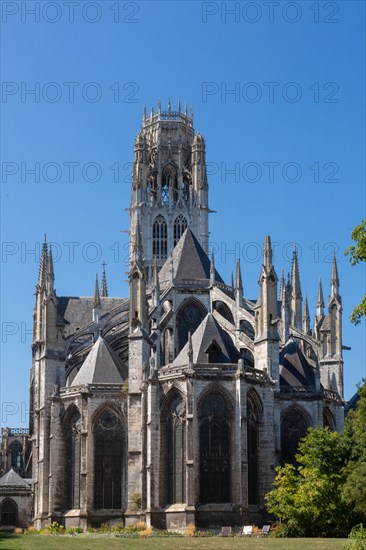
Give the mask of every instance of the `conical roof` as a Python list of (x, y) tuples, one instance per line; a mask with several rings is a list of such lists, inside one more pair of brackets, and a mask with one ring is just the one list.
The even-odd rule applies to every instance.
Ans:
[[(193, 354), (193, 363), (207, 363), (207, 354), (211, 344), (215, 344), (219, 350), (217, 363), (236, 363), (240, 357), (238, 350), (235, 347), (230, 337), (209, 312), (202, 322), (193, 334), (191, 339)], [(187, 365), (188, 361), (189, 342), (187, 342), (174, 361), (173, 366)]]
[(27, 487), (29, 488), (29, 484), (25, 481), (25, 479), (21, 477), (11, 468), (11, 469), (0, 478), (0, 486)]
[[(173, 250), (172, 255), (173, 271), (174, 281), (178, 283), (190, 280), (195, 280), (199, 281), (210, 280), (210, 268), (211, 262), (201, 245), (196, 238), (190, 228), (187, 228)], [(159, 281), (163, 287), (170, 281), (170, 259), (168, 259), (159, 272)], [(218, 273), (215, 268), (215, 280), (222, 283), (224, 282)]]
[(122, 362), (117, 355), (102, 337), (99, 336), (74, 379), (70, 386), (76, 386), (88, 384), (106, 384), (123, 383), (123, 379), (122, 375), (124, 367)]

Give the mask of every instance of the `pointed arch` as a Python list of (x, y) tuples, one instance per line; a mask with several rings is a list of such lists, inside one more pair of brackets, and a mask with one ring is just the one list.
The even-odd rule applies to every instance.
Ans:
[(167, 233), (167, 223), (164, 217), (160, 213), (154, 220), (152, 229), (153, 233), (152, 237), (153, 251), (153, 257), (159, 259), (166, 259), (167, 257), (168, 244)]
[(170, 327), (168, 327), (164, 330), (163, 335), (163, 365), (166, 365), (172, 362), (174, 358), (174, 350), (173, 329)]
[(188, 227), (188, 223), (186, 217), (181, 214), (180, 214), (175, 218), (174, 222), (173, 231), (173, 240), (174, 248), (178, 242), (186, 229)]
[(0, 526), (14, 526), (18, 525), (18, 507), (16, 503), (13, 499), (9, 498), (5, 498), (0, 505)]
[(185, 399), (181, 392), (175, 387), (172, 387), (164, 398), (161, 410), (161, 434), (162, 438), (161, 445), (163, 463), (162, 466), (162, 471), (165, 475), (165, 479), (163, 485), (166, 489), (162, 503), (167, 504), (185, 503), (186, 499), (186, 408)]
[(176, 339), (177, 355), (188, 341), (188, 332), (192, 335), (201, 323), (207, 314), (207, 310), (203, 304), (197, 299), (193, 297), (190, 297), (183, 302), (177, 312), (176, 319)]
[(94, 509), (121, 509), (122, 505), (123, 473), (122, 468), (122, 464), (125, 457), (125, 433), (120, 412), (114, 407), (109, 404), (105, 404), (96, 411), (93, 420), (94, 452)]
[(199, 468), (200, 476), (200, 503), (223, 503), (230, 502), (231, 485), (230, 481), (231, 469), (231, 436), (232, 412), (228, 404), (232, 400), (227, 397), (227, 392), (219, 384), (213, 384), (201, 395), (198, 412), (199, 424), (200, 464)]
[(281, 418), (281, 454), (282, 462), (285, 463), (296, 464), (296, 456), (299, 442), (306, 434), (312, 423), (311, 419), (307, 412), (299, 405), (295, 404), (288, 407), (284, 412)]

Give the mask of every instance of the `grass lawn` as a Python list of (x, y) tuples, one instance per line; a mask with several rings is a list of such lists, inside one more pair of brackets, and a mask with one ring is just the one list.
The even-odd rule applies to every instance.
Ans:
[(343, 550), (347, 539), (280, 539), (246, 538), (232, 537), (228, 538), (218, 537), (196, 538), (184, 537), (178, 537), (143, 539), (117, 537), (109, 535), (79, 534), (75, 536), (65, 535), (12, 535), (0, 533), (0, 550), (37, 550), (48, 549), (80, 550), (115, 549), (120, 548), (130, 550), (153, 549), (164, 550), (179, 549), (190, 550), (233, 550), (237, 549), (256, 550), (279, 549), (290, 550)]

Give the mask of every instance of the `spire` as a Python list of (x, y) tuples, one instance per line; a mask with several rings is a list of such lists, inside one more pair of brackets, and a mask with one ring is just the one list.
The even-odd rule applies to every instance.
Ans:
[(162, 113), (161, 112), (161, 101), (159, 97), (158, 102), (158, 114)]
[(180, 99), (178, 99), (178, 113), (182, 112), (181, 111), (181, 106)]
[(234, 287), (234, 278), (233, 269), (231, 272), (231, 278), (230, 285), (233, 289)]
[(184, 107), (184, 115), (187, 116), (188, 112), (187, 107), (187, 103), (185, 100)]
[(240, 259), (237, 259), (236, 262), (236, 282), (235, 287), (238, 291), (239, 290), (243, 291), (243, 287), (242, 280), (241, 272)]
[(282, 305), (284, 305), (286, 298), (286, 282), (284, 274), (284, 269), (282, 269), (282, 272), (280, 282), (280, 300), (282, 303)]
[(171, 111), (171, 106), (170, 97), (168, 100), (168, 113), (172, 112)]
[(297, 252), (296, 245), (294, 243), (294, 248), (292, 264), (291, 283), (291, 322), (294, 327), (301, 329), (302, 325), (302, 297), (300, 281)]
[(307, 296), (305, 296), (305, 300), (303, 318), (303, 330), (305, 334), (309, 334), (310, 332), (310, 316), (309, 312)]
[(40, 290), (43, 288), (46, 282), (46, 277), (47, 261), (48, 253), (47, 244), (46, 233), (44, 236), (44, 242), (42, 248), (39, 271), (38, 282), (37, 289)]
[(106, 263), (104, 260), (102, 263), (103, 268), (102, 275), (101, 287), (100, 292), (100, 296), (103, 297), (108, 297), (108, 291), (107, 284), (106, 273), (105, 269)]
[(319, 280), (318, 293), (317, 298), (316, 311), (316, 315), (318, 319), (321, 318), (324, 314), (324, 301), (321, 278)]
[(100, 309), (101, 304), (100, 301), (99, 285), (98, 280), (98, 275), (96, 274), (95, 286), (94, 293), (94, 297), (93, 308), (96, 309)]
[(210, 272), (210, 283), (212, 286), (215, 282), (215, 270), (214, 257), (214, 253), (212, 249), (211, 255)]
[(236, 305), (242, 307), (243, 305), (243, 287), (242, 280), (240, 262), (240, 261), (239, 257), (236, 261), (236, 274), (235, 289)]
[(46, 280), (48, 292), (53, 292), (54, 288), (54, 271), (53, 262), (52, 251), (51, 247), (50, 247), (46, 262)]
[(336, 257), (334, 253), (333, 258), (332, 266), (331, 281), (331, 297), (338, 296), (339, 296), (339, 285), (340, 287), (339, 280), (338, 271)]
[(291, 278), (292, 292), (293, 296), (299, 297), (301, 298), (302, 297), (301, 290), (300, 279), (298, 263), (298, 259), (296, 245), (294, 242), (294, 247), (292, 263), (292, 271)]
[(263, 263), (266, 268), (268, 268), (272, 267), (272, 250), (270, 236), (266, 235), (268, 236), (265, 236), (264, 244), (263, 257)]

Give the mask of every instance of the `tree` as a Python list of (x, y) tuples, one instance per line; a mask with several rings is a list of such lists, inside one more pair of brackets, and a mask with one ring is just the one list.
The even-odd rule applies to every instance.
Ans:
[(345, 430), (346, 435), (352, 442), (352, 455), (345, 470), (346, 475), (347, 475), (343, 490), (343, 496), (348, 505), (352, 506), (356, 512), (363, 516), (363, 521), (366, 521), (366, 382), (364, 381), (362, 386), (360, 386), (358, 390), (360, 397), (355, 411), (350, 412), (347, 418)]
[[(352, 233), (352, 238), (356, 243), (356, 245), (351, 245), (346, 249), (345, 254), (351, 256), (350, 261), (353, 266), (360, 262), (366, 262), (366, 219), (361, 222), (361, 225), (356, 226)], [(353, 311), (351, 315), (351, 322), (356, 325), (361, 322), (362, 317), (366, 317), (366, 293), (361, 302)]]
[(352, 509), (347, 505), (343, 498), (343, 488), (346, 478), (345, 468), (351, 456), (351, 449), (348, 438), (343, 434), (331, 431), (327, 428), (311, 428), (304, 439), (299, 443), (299, 451), (296, 457), (298, 466), (288, 465), (277, 468), (277, 475), (274, 482), (274, 489), (266, 495), (267, 509), (287, 525), (287, 534), (291, 536), (313, 536), (346, 535), (356, 522)]

